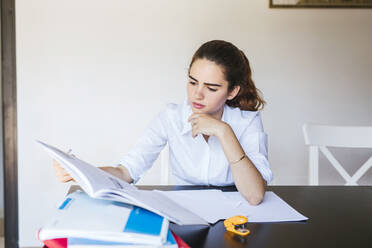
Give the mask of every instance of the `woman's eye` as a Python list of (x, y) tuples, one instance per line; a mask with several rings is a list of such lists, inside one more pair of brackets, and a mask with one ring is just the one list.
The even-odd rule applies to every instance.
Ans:
[(189, 82), (191, 85), (195, 85), (196, 83), (191, 81)]
[(217, 91), (217, 89), (210, 88), (208, 87), (209, 90), (213, 92)]

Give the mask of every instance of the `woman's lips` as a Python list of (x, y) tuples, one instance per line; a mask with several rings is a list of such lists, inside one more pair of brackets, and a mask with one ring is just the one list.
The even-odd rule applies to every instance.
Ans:
[(193, 102), (193, 107), (197, 109), (201, 109), (205, 107), (205, 105), (200, 104)]

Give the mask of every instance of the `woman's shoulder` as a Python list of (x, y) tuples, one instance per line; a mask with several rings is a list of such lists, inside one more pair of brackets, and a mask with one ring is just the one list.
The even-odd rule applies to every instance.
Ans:
[(242, 110), (238, 108), (235, 108), (228, 106), (224, 109), (228, 111), (226, 111), (226, 116), (224, 121), (228, 122), (237, 133), (241, 133), (245, 131), (252, 132), (259, 132), (263, 131), (263, 126), (261, 117), (261, 113), (260, 111), (256, 111)]
[(180, 104), (174, 103), (167, 103), (164, 109), (164, 112), (170, 117), (181, 116), (184, 112), (184, 103), (178, 103)]
[(160, 113), (161, 118), (168, 122), (169, 123), (180, 125), (185, 121), (185, 117), (187, 121), (188, 114), (191, 114), (189, 109), (186, 103), (184, 102), (178, 104), (174, 103), (167, 103), (166, 105)]
[(258, 119), (261, 120), (261, 115), (260, 111), (256, 111), (242, 110), (239, 108), (235, 107), (231, 107), (227, 105), (226, 106), (225, 108), (227, 121), (237, 122), (239, 123), (243, 122), (246, 125), (250, 124), (253, 121)]

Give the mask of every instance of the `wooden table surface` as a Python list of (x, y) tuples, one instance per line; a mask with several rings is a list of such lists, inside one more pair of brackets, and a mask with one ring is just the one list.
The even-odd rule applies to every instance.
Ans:
[[(277, 248), (300, 247), (304, 248), (327, 247), (347, 248), (356, 247), (372, 247), (372, 186), (269, 186), (267, 191), (273, 191), (290, 205), (298, 211), (310, 219), (303, 222), (269, 223), (248, 223), (251, 234), (243, 238), (226, 232), (222, 220), (210, 227), (200, 226), (179, 226), (171, 223), (170, 228), (186, 242), (192, 247), (206, 247), (210, 248), (225, 247), (263, 247), (268, 248), (273, 247)], [(145, 189), (178, 190), (185, 189), (208, 189), (211, 187), (185, 186), (158, 186), (156, 187), (148, 186), (140, 188)], [(234, 191), (235, 187), (223, 187), (219, 189), (226, 191)]]
[[(207, 248), (230, 247), (238, 248), (245, 247), (283, 248), (296, 247), (306, 248), (325, 247), (347, 248), (356, 247), (372, 247), (372, 186), (269, 186), (267, 191), (273, 191), (295, 209), (310, 219), (302, 222), (260, 223), (249, 223), (250, 235), (242, 237), (226, 232), (222, 220), (209, 227), (203, 226), (180, 226), (171, 223), (170, 228), (192, 247), (203, 247)], [(236, 191), (235, 187), (178, 186), (137, 186), (141, 189), (177, 190), (208, 189), (220, 189), (224, 191)]]

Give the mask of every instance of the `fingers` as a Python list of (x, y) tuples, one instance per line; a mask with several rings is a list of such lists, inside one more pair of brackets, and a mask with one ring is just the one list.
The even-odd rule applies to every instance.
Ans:
[(197, 120), (195, 119), (191, 119), (190, 121), (192, 128), (192, 136), (194, 139), (197, 135), (197, 129), (198, 131), (197, 124)]
[(188, 119), (188, 123), (189, 121), (192, 127), (192, 136), (194, 139), (197, 135), (198, 133), (198, 119), (200, 116), (200, 114), (192, 114)]
[(189, 121), (192, 127), (192, 137), (195, 138), (199, 133), (203, 133), (207, 130), (205, 130), (206, 123), (208, 116), (207, 114), (197, 114), (193, 113), (188, 119), (188, 123)]
[(192, 137), (194, 138), (198, 135), (199, 131), (199, 129), (197, 125), (196, 124), (192, 126)]
[(200, 114), (193, 114), (188, 118), (188, 122), (190, 122), (191, 126), (195, 126), (199, 120), (200, 116)]
[(59, 178), (60, 181), (64, 183), (71, 181), (72, 181), (74, 180), (70, 177), (72, 176), (66, 176), (62, 178)]
[(196, 119), (192, 119), (190, 122), (192, 127), (193, 127), (197, 124), (197, 120)]
[(69, 173), (55, 160), (53, 160), (53, 166), (57, 177), (59, 181), (64, 182), (62, 183), (68, 182), (73, 180)]
[(195, 138), (197, 135), (197, 133), (193, 131), (192, 133), (192, 137)]
[(189, 122), (194, 119), (199, 119), (197, 118), (201, 117), (202, 114), (196, 114), (194, 113), (191, 115), (190, 116), (188, 119)]
[(188, 122), (189, 122), (194, 118), (196, 117), (194, 117), (195, 115), (196, 114), (191, 114), (189, 118), (188, 117)]

